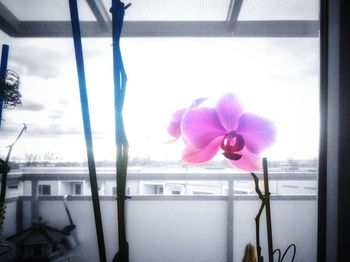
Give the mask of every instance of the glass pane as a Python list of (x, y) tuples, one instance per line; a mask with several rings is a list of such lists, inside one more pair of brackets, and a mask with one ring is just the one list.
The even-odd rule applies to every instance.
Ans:
[[(129, 1), (133, 7), (128, 9), (125, 17), (126, 21), (194, 21), (222, 21), (226, 20), (228, 13), (230, 2), (229, 0), (215, 1), (217, 0), (146, 0)], [(105, 6), (110, 6), (110, 1), (104, 0)]]
[[(52, 0), (48, 1), (44, 0), (1, 0), (0, 2), (4, 4), (11, 13), (17, 18), (22, 21), (61, 21), (70, 20), (69, 5), (69, 1), (56, 0)], [(87, 1), (79, 1), (79, 9), (80, 19), (84, 21), (96, 21), (96, 19), (86, 2)]]
[[(268, 159), (274, 239), (277, 247), (283, 248), (292, 243), (297, 245), (296, 261), (316, 261), (316, 207), (319, 117), (319, 37), (293, 38), (272, 37), (268, 38), (251, 37), (247, 38), (222, 37), (144, 38), (121, 38), (121, 48), (128, 78), (124, 114), (125, 125), (130, 146), (127, 191), (131, 198), (127, 202), (127, 227), (131, 261), (143, 262), (145, 257), (152, 262), (227, 261), (232, 248), (232, 261), (241, 261), (245, 245), (249, 242), (255, 243), (255, 229), (254, 218), (260, 206), (251, 175), (247, 172), (234, 168), (221, 153), (203, 165), (188, 165), (181, 158), (185, 144), (182, 138), (172, 142), (167, 130), (172, 113), (180, 108), (188, 108), (195, 99), (209, 97), (204, 105), (212, 107), (219, 96), (230, 91), (237, 94), (245, 110), (268, 118), (275, 124), (278, 134), (275, 144), (261, 154)], [(12, 249), (3, 260), (10, 261), (17, 255), (39, 257), (39, 253), (64, 249), (75, 261), (98, 261), (98, 256), (89, 178), (88, 173), (73, 42), (71, 38), (13, 38), (0, 31), (0, 40), (10, 44), (9, 68), (19, 74), (22, 107), (4, 110), (0, 140), (1, 159), (6, 159), (7, 147), (14, 141), (25, 122), (28, 129), (15, 146), (11, 158), (12, 169), (8, 180), (4, 237), (9, 238), (34, 226), (45, 226), (47, 220), (60, 239), (60, 233), (72, 230), (71, 219), (76, 227), (71, 233), (76, 246), (65, 238), (45, 248)], [(83, 38), (85, 67), (102, 215), (108, 261), (112, 261), (117, 249), (116, 187), (113, 77), (111, 38)], [(175, 20), (179, 21), (226, 20), (230, 1), (133, 1), (134, 8), (128, 13), (127, 20)], [(244, 1), (239, 20), (318, 20), (318, 1), (263, 1)], [(7, 1), (3, 1), (21, 19), (31, 19), (29, 13)], [(262, 233), (263, 255), (267, 261), (266, 234)], [(51, 19), (69, 19), (59, 12), (53, 15)], [(46, 18), (38, 14), (38, 20)], [(11, 246), (17, 243), (7, 241)], [(263, 217), (261, 224), (266, 225)], [(257, 173), (262, 178), (260, 169)]]
[(241, 11), (239, 15), (238, 20), (242, 21), (247, 20), (245, 21), (276, 20), (313, 20), (317, 21), (319, 18), (319, 0), (298, 0), (294, 1), (284, 0), (244, 0), (242, 3)]

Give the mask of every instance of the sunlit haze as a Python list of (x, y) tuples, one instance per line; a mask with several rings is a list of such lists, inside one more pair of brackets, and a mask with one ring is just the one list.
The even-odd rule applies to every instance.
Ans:
[[(171, 113), (178, 109), (189, 106), (194, 99), (201, 97), (217, 97), (226, 92), (233, 92), (238, 95), (245, 110), (264, 116), (275, 123), (278, 134), (276, 144), (263, 154), (271, 159), (308, 159), (317, 157), (318, 149), (319, 115), (319, 60), (318, 39), (312, 38), (282, 39), (264, 38), (122, 38), (121, 45), (124, 62), (128, 77), (124, 116), (131, 157), (144, 157), (157, 160), (175, 160), (180, 159), (183, 144), (181, 140), (171, 144), (164, 143), (169, 140), (166, 130)], [(7, 153), (6, 146), (13, 141), (22, 127), (22, 123), (27, 123), (28, 130), (16, 147), (13, 153), (18, 158), (24, 158), (28, 153), (43, 155), (50, 151), (63, 160), (82, 161), (86, 157), (81, 114), (77, 76), (72, 39), (15, 39), (0, 34), (1, 42), (10, 44), (9, 68), (17, 72), (21, 78), (22, 107), (4, 111), (2, 127), (0, 131), (0, 151), (2, 157)], [(112, 51), (111, 39), (88, 39), (83, 39), (84, 58), (94, 140), (95, 157), (99, 160), (115, 160)]]

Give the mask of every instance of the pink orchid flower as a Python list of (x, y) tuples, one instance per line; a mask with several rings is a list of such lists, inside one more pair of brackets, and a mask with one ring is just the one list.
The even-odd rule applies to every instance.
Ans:
[[(181, 126), (180, 126), (183, 116), (188, 109), (187, 108), (183, 108), (174, 112), (171, 117), (171, 120), (168, 126), (167, 130), (169, 135), (173, 137), (175, 138), (170, 142), (176, 141), (182, 134), (181, 131)], [(198, 107), (201, 103), (205, 101), (208, 98), (200, 98), (195, 100), (194, 100), (191, 105), (190, 108), (194, 108)]]
[(210, 160), (216, 155), (220, 148), (225, 156), (232, 165), (240, 169), (252, 172), (260, 168), (261, 163), (259, 154), (268, 147), (275, 141), (276, 133), (274, 125), (271, 121), (251, 113), (244, 112), (240, 103), (236, 95), (229, 93), (222, 96), (217, 103), (214, 108), (204, 107), (197, 107), (188, 109), (182, 116), (181, 127), (181, 133), (186, 142), (182, 157), (185, 162), (192, 164), (198, 164), (206, 162)]
[(184, 114), (185, 113), (187, 109), (183, 108), (174, 112), (171, 117), (171, 120), (168, 126), (167, 130), (169, 135), (173, 137), (174, 137), (174, 139), (173, 141), (178, 139), (181, 135), (181, 129), (180, 124)]

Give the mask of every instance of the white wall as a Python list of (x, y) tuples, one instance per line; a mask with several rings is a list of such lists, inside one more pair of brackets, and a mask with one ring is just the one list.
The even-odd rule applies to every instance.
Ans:
[(187, 262), (223, 262), (226, 258), (226, 202), (222, 201), (167, 201), (130, 201), (128, 207), (128, 217), (130, 249), (130, 260), (137, 262), (162, 262), (166, 261)]
[[(297, 248), (296, 256), (294, 261), (301, 262), (311, 262), (316, 261), (317, 253), (317, 212), (316, 201), (312, 200), (275, 200), (271, 202), (271, 211), (274, 249), (279, 248), (284, 251), (290, 244), (294, 243)], [(234, 204), (234, 261), (239, 261), (243, 258), (240, 255), (243, 251), (246, 244), (249, 242), (255, 243), (255, 223), (254, 219), (260, 206), (260, 202), (256, 201), (235, 201)], [(268, 261), (267, 246), (266, 228), (265, 211), (260, 222), (261, 227), (260, 231), (261, 243), (264, 259)], [(292, 261), (286, 258), (285, 261)]]
[(23, 196), (31, 196), (32, 191), (31, 187), (32, 183), (31, 181), (26, 180), (22, 183), (24, 184), (23, 187)]
[[(127, 206), (127, 214), (128, 238), (130, 246), (130, 261), (137, 262), (226, 262), (226, 234), (227, 204), (225, 200), (165, 200), (160, 198), (159, 200), (129, 200)], [(284, 249), (293, 242), (297, 245), (297, 255), (295, 261), (302, 262), (309, 262), (316, 261), (316, 202), (312, 200), (273, 200), (272, 205), (272, 216), (274, 240), (274, 247)], [(73, 219), (77, 225), (77, 230), (81, 245), (75, 250), (74, 261), (98, 261), (98, 254), (92, 207), (92, 203), (88, 200), (68, 201)], [(235, 200), (234, 207), (234, 261), (241, 261), (245, 244), (249, 242), (255, 242), (255, 229), (254, 218), (259, 207), (259, 202), (250, 200)], [(114, 200), (101, 201), (101, 205), (108, 261), (112, 260), (117, 248), (116, 205)], [(40, 201), (40, 214), (44, 220), (50, 221), (49, 225), (61, 229), (69, 223), (61, 201)], [(261, 241), (265, 259), (267, 259), (264, 225), (264, 218), (261, 222)], [(24, 205), (26, 219), (30, 218), (30, 202), (26, 201), (28, 205)]]
[[(16, 216), (17, 204), (15, 201), (13, 202), (6, 203), (6, 210), (4, 224), (4, 230), (3, 235), (5, 238), (16, 233)], [(15, 245), (5, 240), (5, 244), (10, 246), (12, 248), (12, 252), (6, 254), (0, 257), (0, 261), (4, 261), (5, 262), (14, 260), (15, 254), (14, 249), (15, 251)]]
[(4, 236), (8, 236), (16, 233), (16, 218), (17, 204), (14, 200), (13, 202), (6, 203), (6, 210), (4, 224)]
[(67, 195), (72, 194), (72, 187), (71, 182), (65, 182), (61, 181), (60, 184), (59, 189), (60, 187), (60, 191), (59, 194), (62, 195)]

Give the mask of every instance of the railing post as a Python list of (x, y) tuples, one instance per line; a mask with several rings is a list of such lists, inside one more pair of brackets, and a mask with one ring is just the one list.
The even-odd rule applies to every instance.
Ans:
[(22, 196), (18, 196), (16, 203), (16, 232), (21, 232), (23, 229), (23, 201)]
[(31, 182), (31, 187), (32, 191), (31, 198), (31, 222), (33, 223), (38, 222), (39, 212), (39, 203), (38, 184), (38, 179), (32, 179)]
[(233, 224), (234, 220), (233, 213), (234, 190), (234, 182), (232, 178), (231, 178), (229, 179), (228, 180), (228, 187), (227, 206), (227, 262), (232, 262), (233, 260)]

